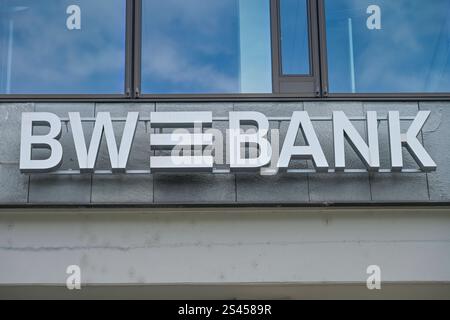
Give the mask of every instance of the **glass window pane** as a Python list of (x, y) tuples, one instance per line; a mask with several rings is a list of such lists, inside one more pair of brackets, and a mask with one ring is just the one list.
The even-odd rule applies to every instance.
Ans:
[(125, 40), (126, 0), (75, 0), (0, 0), (0, 94), (124, 94), (125, 64)]
[(307, 8), (307, 0), (280, 0), (281, 40), (282, 73), (285, 75), (303, 75), (310, 74), (309, 53), (308, 19)]
[(272, 87), (270, 12), (270, 0), (143, 0), (142, 17), (143, 21), (142, 40), (142, 93), (153, 94), (242, 93), (272, 93)]
[(329, 79), (330, 92), (339, 93), (373, 93), (450, 92), (450, 1), (446, 0), (369, 0), (326, 0), (326, 12)]

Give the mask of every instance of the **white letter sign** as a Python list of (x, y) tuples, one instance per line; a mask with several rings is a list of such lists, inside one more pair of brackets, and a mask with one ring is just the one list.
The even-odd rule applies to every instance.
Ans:
[(378, 131), (377, 113), (372, 111), (367, 112), (367, 126), (368, 146), (367, 144), (347, 117), (342, 111), (333, 112), (333, 123), (335, 158), (335, 167), (337, 171), (342, 171), (346, 168), (345, 145), (345, 138), (349, 142), (352, 147), (366, 166), (369, 171), (378, 171), (380, 167)]
[[(20, 152), (20, 170), (22, 173), (37, 172), (48, 172), (58, 169), (62, 163), (63, 155), (63, 150), (59, 140), (62, 128), (60, 118), (51, 113), (40, 112), (38, 113), (23, 113), (22, 116), (21, 141)], [(50, 150), (50, 155), (48, 159), (42, 160), (32, 160), (32, 152), (33, 148), (46, 148)], [(49, 132), (45, 135), (33, 135), (33, 128), (35, 125), (49, 127)]]
[[(305, 160), (312, 160), (313, 164), (317, 171), (328, 171), (329, 166), (322, 149), (319, 141), (315, 132), (309, 116), (307, 112), (304, 111), (300, 112), (294, 112), (290, 125), (288, 129), (278, 164), (278, 168), (288, 169), (292, 157)], [(307, 145), (308, 146), (295, 146), (296, 138), (300, 128)]]
[[(270, 163), (272, 156), (272, 149), (270, 144), (266, 137), (269, 131), (269, 123), (266, 117), (262, 113), (256, 112), (230, 112), (229, 120), (230, 124), (230, 166), (231, 170), (252, 169), (258, 169)], [(259, 155), (255, 158), (246, 158), (242, 154), (242, 150), (241, 148), (243, 144), (251, 145), (250, 144), (256, 145), (259, 149)], [(241, 125), (255, 125), (257, 129), (256, 133), (241, 133)]]
[(128, 160), (138, 121), (139, 113), (135, 112), (128, 113), (119, 150), (118, 151), (110, 114), (109, 112), (99, 112), (96, 118), (95, 125), (88, 150), (87, 148), (81, 121), (79, 113), (69, 113), (69, 118), (73, 133), (74, 142), (80, 169), (83, 172), (93, 172), (97, 159), (103, 134), (105, 134), (106, 141), (112, 168), (113, 171), (125, 171)]

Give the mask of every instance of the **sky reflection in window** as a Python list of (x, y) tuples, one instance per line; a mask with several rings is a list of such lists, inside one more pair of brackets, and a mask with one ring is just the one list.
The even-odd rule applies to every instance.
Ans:
[(272, 93), (272, 85), (270, 15), (270, 0), (159, 0), (143, 0), (142, 65), (142, 92), (154, 94), (170, 93), (174, 94), (219, 93)]
[(369, 0), (326, 0), (327, 43), (330, 93), (391, 93), (450, 92), (450, 1), (446, 0)]
[[(126, 0), (78, 0), (74, 1), (60, 0), (0, 0), (0, 94), (123, 94), (125, 77), (125, 40)], [(72, 5), (78, 6), (80, 21), (76, 20), (78, 13), (77, 8)]]

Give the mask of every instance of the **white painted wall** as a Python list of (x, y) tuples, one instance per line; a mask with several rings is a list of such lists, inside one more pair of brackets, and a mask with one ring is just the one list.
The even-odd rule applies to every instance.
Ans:
[(222, 209), (218, 212), (211, 209), (160, 210), (78, 210), (72, 209), (0, 211), (0, 285), (18, 285), (43, 284), (64, 285), (66, 280), (65, 270), (68, 265), (77, 264), (81, 267), (83, 284), (99, 285), (112, 284), (130, 285), (135, 284), (231, 284), (254, 283), (289, 284), (366, 283), (366, 267), (375, 263), (382, 268), (382, 281), (389, 283), (450, 283), (450, 209), (430, 208), (424, 209), (288, 209)]

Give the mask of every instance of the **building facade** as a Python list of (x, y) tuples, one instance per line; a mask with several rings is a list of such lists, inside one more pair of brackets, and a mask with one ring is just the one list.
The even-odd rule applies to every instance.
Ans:
[(447, 0), (424, 1), (342, 0), (165, 0), (76, 0), (0, 1), (0, 298), (265, 298), (269, 299), (328, 298), (450, 298), (450, 89), (450, 4)]

